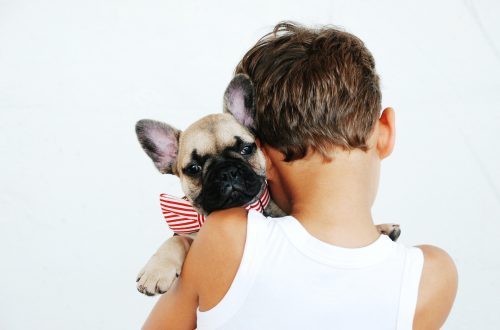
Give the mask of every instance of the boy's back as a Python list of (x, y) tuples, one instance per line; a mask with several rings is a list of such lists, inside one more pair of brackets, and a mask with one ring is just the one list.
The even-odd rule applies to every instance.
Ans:
[(248, 216), (244, 253), (231, 287), (218, 304), (207, 311), (197, 313), (197, 324), (199, 329), (318, 329), (326, 327), (338, 329), (411, 329), (414, 315), (423, 260), (422, 250), (409, 247), (393, 242), (384, 234), (367, 247), (354, 249), (340, 248), (320, 241), (309, 234), (296, 219), (290, 216), (282, 218), (268, 218), (252, 210)]

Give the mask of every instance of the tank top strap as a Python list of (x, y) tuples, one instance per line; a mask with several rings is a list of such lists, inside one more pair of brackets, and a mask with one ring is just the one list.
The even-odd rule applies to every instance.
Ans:
[(421, 249), (416, 247), (406, 248), (406, 257), (401, 286), (399, 307), (397, 325), (397, 329), (400, 330), (412, 329), (413, 321), (417, 303), (420, 281), (423, 267), (424, 259), (423, 253)]

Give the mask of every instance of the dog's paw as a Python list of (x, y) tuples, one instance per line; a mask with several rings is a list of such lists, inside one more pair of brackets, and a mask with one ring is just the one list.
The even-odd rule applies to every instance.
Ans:
[(392, 227), (391, 231), (389, 233), (389, 237), (390, 237), (392, 241), (397, 241), (397, 240), (401, 234), (401, 230), (399, 225), (397, 224), (393, 224)]
[(171, 262), (162, 262), (154, 258), (152, 258), (140, 272), (137, 277), (137, 290), (145, 295), (152, 296), (156, 294), (162, 294), (168, 291), (178, 276), (178, 267)]
[(392, 241), (397, 241), (401, 233), (400, 225), (396, 224), (387, 223), (385, 224), (380, 224), (376, 226), (379, 232), (382, 234), (389, 236)]

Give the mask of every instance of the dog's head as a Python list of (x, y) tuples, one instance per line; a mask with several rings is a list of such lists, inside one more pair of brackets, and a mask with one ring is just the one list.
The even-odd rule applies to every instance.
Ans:
[(246, 205), (258, 198), (265, 185), (265, 159), (261, 151), (256, 146), (253, 132), (254, 92), (250, 79), (244, 75), (236, 75), (228, 86), (224, 95), (224, 113), (209, 115), (195, 122), (182, 132), (165, 123), (145, 119), (136, 123), (136, 132), (141, 145), (160, 172), (177, 175), (180, 179), (184, 193), (199, 213), (208, 214), (215, 210)]

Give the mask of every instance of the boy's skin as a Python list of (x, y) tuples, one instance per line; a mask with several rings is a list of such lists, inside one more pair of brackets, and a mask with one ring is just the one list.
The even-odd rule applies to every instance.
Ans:
[[(369, 139), (367, 152), (357, 149), (346, 151), (339, 148), (331, 148), (331, 161), (325, 161), (322, 155), (310, 149), (303, 159), (284, 163), (284, 155), (275, 148), (260, 144), (266, 157), (268, 181), (275, 201), (281, 209), (295, 217), (310, 234), (320, 240), (338, 246), (352, 248), (367, 246), (378, 238), (379, 234), (373, 223), (371, 209), (378, 187), (381, 160), (389, 156), (393, 150), (395, 138), (395, 120), (393, 108), (386, 108), (377, 122)], [(196, 308), (206, 312), (220, 302), (230, 287), (239, 266), (243, 253), (246, 236), (247, 213), (243, 208), (213, 212), (199, 233), (188, 254), (180, 277), (171, 290), (160, 298), (142, 329), (194, 329), (196, 325)], [(443, 325), (451, 309), (457, 290), (457, 272), (453, 261), (446, 252), (434, 246), (418, 246), (424, 252), (424, 263), (413, 325), (414, 329), (438, 329)]]

